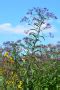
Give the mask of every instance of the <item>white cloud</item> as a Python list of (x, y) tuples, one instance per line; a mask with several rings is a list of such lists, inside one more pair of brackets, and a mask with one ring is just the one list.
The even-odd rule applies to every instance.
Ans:
[(24, 34), (24, 31), (26, 28), (20, 25), (13, 26), (11, 23), (3, 23), (5, 24), (0, 24), (0, 32), (10, 33), (19, 34)]
[[(4, 33), (9, 33), (13, 34), (11, 33), (16, 34), (20, 34), (24, 35), (25, 33), (24, 32), (25, 30), (29, 30), (30, 26), (29, 28), (26, 26), (18, 25), (14, 26), (10, 23), (2, 23), (4, 24), (0, 24), (0, 34), (1, 32)], [(53, 25), (53, 27), (42, 31), (45, 33), (52, 32), (53, 32), (53, 33), (57, 31), (55, 27)], [(42, 25), (42, 29), (43, 28), (47, 25), (43, 24), (45, 25)]]
[[(26, 31), (30, 29), (28, 28), (32, 28), (24, 25), (18, 25), (14, 26), (10, 23), (2, 23), (4, 24), (0, 24), (0, 33), (1, 35), (5, 35), (6, 32), (8, 37), (10, 33), (11, 36), (11, 34), (22, 35), (26, 36), (28, 34), (27, 32), (29, 31)], [(43, 29), (45, 26), (44, 24), (42, 27), (43, 33), (43, 34), (48, 35), (48, 34), (50, 31), (53, 35), (54, 33), (54, 39), (52, 40), (56, 40), (52, 42), (54, 42), (59, 41), (60, 37), (59, 32), (59, 28), (57, 28), (54, 26), (51, 27), (51, 28), (44, 30)], [(25, 34), (26, 32), (27, 34)], [(57, 29), (58, 29), (58, 30), (57, 31)]]

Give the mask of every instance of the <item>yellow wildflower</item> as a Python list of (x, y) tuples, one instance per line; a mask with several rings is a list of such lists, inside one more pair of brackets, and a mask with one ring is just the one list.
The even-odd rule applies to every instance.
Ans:
[(13, 84), (14, 84), (14, 81), (10, 82)]
[(11, 73), (13, 76), (13, 71)]
[(14, 59), (10, 56), (9, 58), (11, 63), (14, 63)]
[(6, 84), (10, 84), (12, 82), (8, 80), (7, 79)]
[(7, 57), (9, 56), (9, 53), (7, 52), (5, 52), (4, 56)]
[(8, 58), (11, 60), (13, 60), (13, 58), (11, 57)]
[(11, 80), (7, 80), (6, 83), (6, 84), (10, 85), (8, 84), (13, 84), (15, 82)]
[(21, 81), (18, 83), (21, 85), (24, 83)]
[(17, 87), (21, 89), (23, 87), (21, 85), (17, 85), (19, 86)]
[(18, 85), (18, 88), (22, 88), (22, 86), (23, 82), (21, 80)]
[(3, 74), (3, 70), (4, 71), (1, 67), (0, 69), (0, 75)]
[(13, 77), (17, 78), (17, 74), (15, 73)]

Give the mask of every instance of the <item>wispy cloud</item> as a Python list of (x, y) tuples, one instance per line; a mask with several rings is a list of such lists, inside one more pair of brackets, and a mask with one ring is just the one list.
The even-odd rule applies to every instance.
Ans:
[(24, 30), (27, 29), (23, 26), (19, 25), (14, 26), (10, 23), (2, 23), (4, 24), (0, 24), (0, 32), (10, 33), (19, 34), (24, 34)]
[[(7, 33), (13, 34), (11, 33), (16, 34), (20, 34), (24, 35), (25, 33), (23, 32), (27, 30), (31, 27), (28, 28), (27, 26), (19, 25), (14, 26), (10, 23), (2, 23), (4, 24), (0, 24), (0, 34), (1, 32), (4, 33), (2, 32)], [(57, 31), (55, 27), (53, 26), (50, 28), (42, 31), (45, 33), (52, 32), (53, 32), (53, 33)], [(42, 30), (45, 26), (44, 24), (42, 27)]]
[[(8, 36), (9, 36), (9, 40), (13, 40), (12, 39), (14, 40), (20, 38), (19, 36), (22, 35), (22, 36), (26, 36), (28, 34), (25, 34), (29, 31), (26, 31), (30, 29), (28, 28), (32, 28), (24, 25), (18, 25), (14, 26), (10, 23), (2, 23), (4, 24), (0, 24), (0, 38), (1, 36), (0, 40), (1, 42), (1, 39), (8, 40)], [(50, 31), (54, 36), (54, 38), (53, 39), (47, 38), (48, 42), (53, 42), (51, 43), (56, 42), (60, 40), (59, 29), (59, 28), (54, 27), (56, 26), (52, 26), (51, 28), (44, 30), (43, 29), (43, 34), (49, 36), (48, 32), (49, 33)], [(42, 30), (45, 26), (44, 24), (42, 27)]]

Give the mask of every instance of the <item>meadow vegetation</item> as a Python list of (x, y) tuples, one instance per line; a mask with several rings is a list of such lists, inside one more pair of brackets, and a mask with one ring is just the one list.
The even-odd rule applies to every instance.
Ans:
[(57, 19), (57, 18), (52, 12), (51, 14), (47, 8), (42, 8), (36, 7), (38, 8), (34, 8), (28, 11), (26, 16), (24, 16), (21, 20), (21, 22), (25, 22), (30, 26), (28, 27), (32, 26), (33, 27), (29, 29), (31, 30), (28, 30), (24, 33), (29, 34), (21, 40), (17, 40), (16, 42), (12, 41), (8, 41), (3, 43), (3, 44), (0, 48), (0, 90), (60, 90), (59, 87), (60, 89), (60, 42), (58, 42), (55, 46), (54, 44), (50, 44), (46, 45), (42, 44), (42, 38), (45, 42), (45, 39), (44, 30), (49, 30), (47, 29), (51, 28), (51, 23), (50, 25), (49, 20), (53, 19)]

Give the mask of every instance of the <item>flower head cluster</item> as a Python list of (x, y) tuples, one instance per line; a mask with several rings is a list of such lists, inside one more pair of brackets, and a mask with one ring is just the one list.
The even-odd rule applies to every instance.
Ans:
[(23, 82), (21, 81), (19, 81), (18, 88), (22, 89), (20, 88), (22, 88)]
[(7, 80), (6, 83), (7, 84), (9, 85), (14, 83), (15, 82), (11, 80)]
[(5, 52), (4, 57), (8, 57), (9, 55), (9, 53), (7, 52)]
[(14, 61), (13, 57), (9, 55), (9, 52), (5, 52), (4, 57), (7, 57), (10, 63), (14, 63)]
[(14, 63), (14, 59), (10, 56), (9, 58), (11, 63)]

